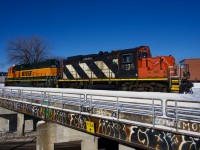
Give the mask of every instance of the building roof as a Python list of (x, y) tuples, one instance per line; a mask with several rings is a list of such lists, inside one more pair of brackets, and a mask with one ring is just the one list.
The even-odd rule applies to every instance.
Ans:
[(200, 60), (200, 58), (187, 58), (189, 59), (184, 59), (178, 62), (181, 63), (182, 63), (187, 60)]

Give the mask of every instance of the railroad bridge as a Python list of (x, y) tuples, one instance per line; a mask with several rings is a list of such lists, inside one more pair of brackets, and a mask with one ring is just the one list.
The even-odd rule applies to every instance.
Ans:
[(134, 94), (127, 94), (130, 92), (125, 92), (121, 95), (117, 92), (110, 92), (102, 91), (100, 92), (88, 90), (83, 91), (83, 90), (57, 90), (45, 88), (28, 88), (0, 87), (0, 106), (7, 109), (43, 120), (47, 122), (51, 122), (89, 134), (97, 137), (101, 137), (110, 139), (126, 145), (134, 146), (146, 149), (175, 150), (200, 150), (200, 101), (182, 99), (170, 97), (168, 98), (157, 97), (151, 96), (150, 98), (146, 98), (143, 96), (134, 96)]

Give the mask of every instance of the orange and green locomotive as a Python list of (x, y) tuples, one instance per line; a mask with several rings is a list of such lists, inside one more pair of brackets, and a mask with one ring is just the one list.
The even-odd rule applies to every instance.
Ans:
[(50, 59), (45, 61), (37, 63), (29, 64), (14, 65), (8, 69), (8, 74), (5, 81), (5, 86), (23, 86), (30, 87), (28, 86), (35, 87), (56, 87), (57, 83), (57, 79), (58, 79), (61, 72), (60, 62), (58, 60), (52, 59)]

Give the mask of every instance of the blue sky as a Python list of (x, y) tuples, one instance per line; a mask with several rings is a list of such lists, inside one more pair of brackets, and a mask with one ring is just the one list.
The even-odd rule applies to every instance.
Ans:
[(199, 46), (200, 40), (200, 0), (114, 0), (0, 0), (0, 49), (1, 53), (0, 58), (0, 71), (6, 71), (8, 66), (12, 64), (7, 64), (7, 55), (5, 51), (8, 41), (20, 37), (31, 37), (33, 34), (41, 37), (50, 43), (52, 47), (51, 52), (52, 55), (66, 57), (70, 56), (97, 53), (100, 51), (110, 51), (116, 49), (123, 49), (136, 47), (142, 45), (150, 46), (151, 50), (153, 56), (166, 55), (173, 55), (177, 61), (187, 58), (200, 58), (200, 50)]

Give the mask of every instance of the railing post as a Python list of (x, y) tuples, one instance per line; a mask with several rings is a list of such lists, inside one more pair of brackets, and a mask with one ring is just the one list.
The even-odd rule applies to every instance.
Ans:
[(12, 95), (12, 90), (11, 88), (10, 98)]
[(31, 97), (30, 95), (31, 101), (31, 105), (33, 103), (32, 92), (31, 90)]
[(176, 119), (175, 118), (176, 125), (176, 130), (178, 133), (178, 114), (177, 105), (177, 101), (175, 101), (175, 113), (176, 117), (175, 115)]
[(152, 115), (153, 119), (152, 117), (153, 121), (153, 129), (155, 126), (155, 103), (153, 98), (152, 101), (152, 105), (153, 117)]
[(120, 113), (119, 103), (118, 99), (119, 99), (117, 96), (117, 115), (116, 113), (117, 117), (116, 115), (118, 121), (119, 118), (119, 111)]
[(5, 96), (5, 89), (2, 89), (2, 92), (4, 98)]
[[(23, 98), (23, 90), (21, 90), (21, 97), (22, 101), (24, 101)], [(26, 101), (26, 100), (25, 99), (25, 101)]]
[(19, 93), (21, 93), (19, 88), (17, 91), (17, 99), (21, 101), (21, 94)]
[(90, 95), (90, 114), (92, 114), (92, 95)]
[[(49, 97), (49, 91), (46, 97), (47, 101), (47, 105), (50, 106), (50, 103), (51, 101)], [(53, 99), (54, 101), (54, 97), (53, 95)]]
[(79, 105), (80, 113), (82, 112), (82, 108), (81, 97), (81, 93), (79, 98), (80, 100), (79, 104), (80, 106)]
[[(44, 92), (43, 90), (43, 95), (44, 93), (43, 98), (43, 104), (45, 104), (46, 94), (45, 90)], [(41, 104), (42, 106), (42, 103)]]
[(161, 108), (163, 116), (165, 117), (167, 113), (167, 99), (161, 99)]
[(63, 92), (61, 96), (62, 102), (62, 109), (64, 109), (63, 96)]
[(21, 100), (19, 101), (23, 101), (22, 96), (22, 90), (18, 89), (18, 98)]

